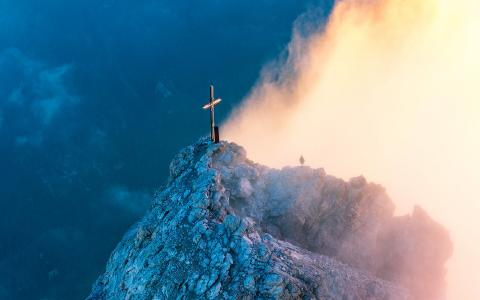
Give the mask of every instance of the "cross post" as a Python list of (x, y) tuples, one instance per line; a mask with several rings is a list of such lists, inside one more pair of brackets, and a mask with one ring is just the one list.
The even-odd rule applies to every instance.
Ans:
[(217, 126), (215, 126), (215, 124), (214, 107), (221, 102), (221, 99), (215, 99), (214, 94), (214, 89), (213, 85), (210, 85), (210, 96), (209, 103), (203, 106), (203, 109), (209, 109), (210, 111), (210, 131), (211, 139), (214, 143), (218, 143), (219, 141), (219, 130)]

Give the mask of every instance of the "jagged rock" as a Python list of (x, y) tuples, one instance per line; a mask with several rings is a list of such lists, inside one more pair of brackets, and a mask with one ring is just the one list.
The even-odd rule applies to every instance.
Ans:
[[(444, 275), (444, 263), (451, 251), (448, 233), (417, 208), (412, 216), (398, 218), (393, 216), (394, 207), (382, 187), (369, 183), (361, 176), (348, 182), (326, 175), (323, 170), (306, 167), (285, 168), (281, 170), (271, 169), (249, 161), (243, 148), (231, 143), (215, 144), (202, 140), (196, 144), (183, 149), (171, 162), (169, 183), (155, 198), (154, 204), (146, 216), (129, 230), (110, 257), (106, 271), (96, 282), (88, 299), (189, 299), (193, 298), (222, 299), (408, 299), (424, 296), (441, 297)], [(430, 243), (435, 243), (442, 251), (432, 248)], [(418, 260), (427, 257), (428, 261), (418, 264)]]

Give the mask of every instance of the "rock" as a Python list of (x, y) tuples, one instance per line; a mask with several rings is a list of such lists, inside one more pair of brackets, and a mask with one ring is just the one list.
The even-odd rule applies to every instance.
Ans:
[[(281, 170), (271, 169), (249, 161), (243, 148), (231, 143), (212, 144), (206, 140), (201, 140), (196, 144), (185, 148), (174, 158), (170, 166), (170, 178), (164, 190), (158, 193), (148, 214), (127, 232), (110, 257), (105, 273), (97, 280), (88, 299), (259, 299), (414, 299), (438, 299), (444, 291), (444, 263), (452, 251), (448, 234), (418, 207), (411, 216), (393, 217), (394, 206), (381, 186), (369, 183), (361, 176), (346, 182), (328, 175), (321, 169), (312, 169), (308, 167), (285, 168)], [(441, 247), (439, 252), (431, 243)], [(419, 262), (428, 257), (428, 261)]]

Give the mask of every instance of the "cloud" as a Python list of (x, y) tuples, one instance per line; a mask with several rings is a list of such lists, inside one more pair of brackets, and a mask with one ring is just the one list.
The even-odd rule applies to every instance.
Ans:
[(155, 94), (160, 96), (162, 100), (172, 97), (173, 93), (171, 90), (172, 83), (171, 82), (165, 83), (161, 81), (158, 81), (155, 88)]
[(34, 87), (36, 91), (37, 98), (35, 102), (35, 109), (43, 123), (43, 124), (48, 125), (55, 116), (55, 115), (59, 113), (63, 105), (75, 103), (78, 98), (70, 93), (70, 92), (65, 86), (63, 80), (66, 74), (70, 72), (72, 68), (72, 65), (64, 65), (56, 68), (43, 70), (38, 74), (38, 78), (36, 78)]
[(146, 192), (142, 191), (134, 191), (129, 189), (125, 186), (117, 185), (119, 186), (114, 186), (108, 189), (106, 193), (106, 201), (110, 204), (114, 206), (136, 215), (142, 215), (150, 205), (152, 198), (150, 194)]
[(455, 245), (454, 255), (448, 266), (449, 299), (480, 299), (480, 288), (475, 281), (480, 264), (480, 235), (470, 230), (479, 227), (478, 214), (480, 210), (478, 184), (480, 141), (480, 35), (479, 2), (472, 0), (409, 0), (357, 1), (338, 1), (327, 25), (319, 27), (305, 36), (296, 28), (287, 50), (289, 56), (274, 68), (267, 68), (241, 107), (235, 111), (222, 130), (227, 138), (245, 146), (250, 157), (256, 161), (278, 167), (296, 163), (302, 153), (310, 165), (326, 168), (329, 173), (346, 178), (361, 174), (386, 186), (400, 213), (408, 212), (415, 204), (419, 204), (450, 231)]
[(37, 144), (43, 140), (43, 132), (64, 109), (78, 102), (79, 97), (73, 93), (66, 82), (66, 78), (72, 74), (73, 66), (69, 64), (53, 67), (49, 66), (44, 63), (29, 58), (16, 48), (11, 48), (0, 52), (0, 93), (7, 99), (0, 104), (0, 109), (3, 113), (1, 119), (3, 123), (8, 122), (12, 133), (18, 135), (15, 139), (18, 145)]

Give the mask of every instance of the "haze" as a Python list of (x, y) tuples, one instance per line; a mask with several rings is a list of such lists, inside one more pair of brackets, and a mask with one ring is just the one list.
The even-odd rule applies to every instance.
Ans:
[(397, 214), (409, 213), (414, 205), (419, 204), (436, 220), (449, 230), (455, 247), (453, 256), (448, 265), (448, 299), (480, 299), (479, 276), (476, 271), (480, 268), (480, 217), (480, 193), (477, 188), (480, 168), (480, 48), (480, 4), (472, 0), (405, 0), (380, 1), (339, 1), (327, 23), (319, 26), (315, 24), (315, 11), (307, 13), (297, 21), (285, 57), (265, 67), (258, 82), (240, 108), (234, 111), (224, 127), (226, 138), (245, 146), (251, 159), (275, 167), (298, 164), (299, 155), (304, 155), (307, 165), (325, 168), (328, 173), (345, 178), (363, 174), (370, 180), (384, 185), (397, 206)]

